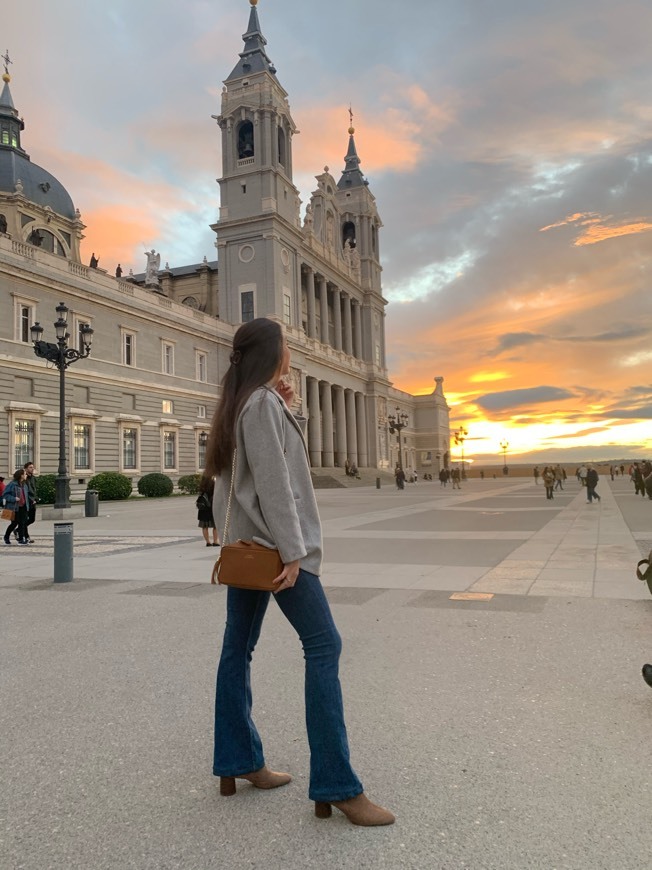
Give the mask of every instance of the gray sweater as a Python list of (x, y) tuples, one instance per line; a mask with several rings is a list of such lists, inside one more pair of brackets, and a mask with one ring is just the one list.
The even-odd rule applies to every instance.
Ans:
[[(311, 478), (308, 455), (302, 431), (280, 395), (266, 386), (256, 389), (245, 405), (236, 425), (237, 460), (228, 539), (226, 543), (257, 538), (276, 546), (284, 564), (300, 559), (301, 568), (317, 575), (321, 574), (322, 542), (321, 524)], [(213, 510), (218, 532), (222, 536), (230, 484), (231, 468), (224, 470), (216, 481)]]

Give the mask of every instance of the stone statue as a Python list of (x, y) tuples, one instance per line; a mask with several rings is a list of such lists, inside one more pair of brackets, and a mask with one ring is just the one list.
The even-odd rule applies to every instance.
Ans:
[(90, 264), (89, 262), (90, 268), (92, 268), (97, 269), (99, 262), (99, 258), (96, 258), (96, 257), (93, 251), (90, 260)]
[(313, 211), (312, 204), (308, 203), (305, 214), (304, 223), (304, 227), (308, 232), (312, 232), (313, 228)]
[(120, 263), (119, 263), (116, 268), (115, 273), (115, 277), (117, 278), (121, 278), (123, 271)]
[(350, 245), (350, 262), (351, 266), (354, 271), (358, 271), (360, 268), (360, 256), (357, 247)]
[(6, 218), (4, 214), (0, 214), (0, 233), (6, 234), (8, 226)]
[(145, 275), (145, 286), (153, 286), (158, 287), (159, 285), (158, 272), (160, 268), (160, 264), (161, 260), (160, 253), (156, 253), (155, 248), (150, 251), (146, 251), (147, 263)]
[(343, 256), (346, 263), (350, 266), (352, 265), (352, 252), (353, 250), (350, 238), (347, 238), (344, 244), (343, 252)]

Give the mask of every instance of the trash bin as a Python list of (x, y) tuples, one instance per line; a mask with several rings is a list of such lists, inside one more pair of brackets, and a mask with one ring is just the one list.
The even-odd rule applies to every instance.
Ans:
[(85, 495), (85, 517), (97, 517), (99, 509), (99, 491), (87, 489)]

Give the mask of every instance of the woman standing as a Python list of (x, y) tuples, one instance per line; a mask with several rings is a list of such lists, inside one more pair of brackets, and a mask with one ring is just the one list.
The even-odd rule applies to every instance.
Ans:
[[(350, 763), (338, 669), (341, 641), (319, 578), (322, 556), (321, 525), (313, 489), (306, 446), (300, 428), (285, 403), (293, 400), (293, 390), (280, 379), (289, 373), (290, 354), (280, 325), (264, 317), (243, 324), (234, 335), (231, 365), (224, 378), (221, 398), (213, 421), (207, 456), (207, 473), (216, 477), (214, 511), (219, 529), (223, 527), (233, 466), (235, 470), (229, 539), (262, 539), (278, 548), (284, 567), (277, 580), (276, 602), (301, 639), (305, 661), (306, 721), (311, 754), (309, 794), (318, 817), (330, 817), (333, 804), (357, 825), (386, 825), (395, 821), (391, 812), (370, 802)], [(269, 770), (265, 764), (262, 742), (251, 715), (250, 659), (259, 636), (271, 593), (228, 587), (227, 618), (217, 678), (213, 775), (219, 776), (222, 795), (235, 793), (235, 778), (246, 779), (256, 787), (269, 790), (291, 782), (291, 775)]]
[[(203, 537), (207, 547), (215, 547), (219, 546), (218, 535), (214, 518), (212, 505), (214, 492), (214, 479), (205, 473), (201, 477), (198, 496), (196, 502), (196, 506), (198, 510), (198, 525), (202, 530)], [(209, 541), (209, 529), (212, 529), (212, 535), (213, 541)]]
[(4, 535), (4, 545), (11, 545), (11, 534), (16, 528), (18, 532), (18, 543), (22, 545), (28, 545), (27, 532), (27, 525), (30, 504), (28, 487), (25, 481), (26, 471), (22, 468), (15, 471), (12, 481), (5, 487), (3, 496), (6, 509), (14, 511), (14, 519), (7, 528)]

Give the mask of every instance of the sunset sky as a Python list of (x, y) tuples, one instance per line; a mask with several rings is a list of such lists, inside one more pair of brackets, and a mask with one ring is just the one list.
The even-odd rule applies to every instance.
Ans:
[[(338, 177), (347, 145), (348, 105), (354, 107), (357, 148), (384, 224), (381, 239), (390, 377), (399, 389), (430, 394), (435, 375), (444, 375), (453, 429), (462, 424), (470, 430), (465, 452), (476, 459), (501, 459), (500, 440), (507, 439), (513, 461), (573, 461), (652, 456), (652, 4), (647, 0), (491, 0), (413, 0), (401, 4), (384, 0), (259, 0), (261, 26), (300, 133), (294, 140), (295, 181), (305, 202), (325, 164)], [(211, 114), (218, 114), (222, 81), (235, 65), (250, 11), (247, 0), (32, 0), (3, 6), (3, 46), (11, 52), (12, 98), (27, 123), (22, 142), (32, 159), (63, 181), (87, 225), (83, 259), (95, 251), (103, 268), (144, 271), (144, 249), (155, 247), (172, 266), (216, 258), (211, 224), (219, 208), (220, 138)]]

